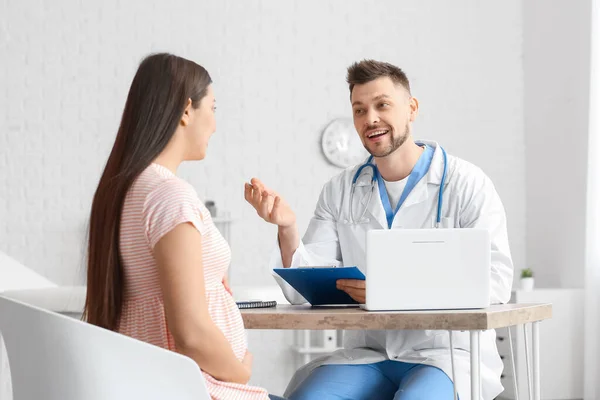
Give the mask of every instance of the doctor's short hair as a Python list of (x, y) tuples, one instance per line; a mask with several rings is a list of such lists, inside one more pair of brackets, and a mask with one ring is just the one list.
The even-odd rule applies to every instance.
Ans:
[(405, 73), (398, 67), (386, 62), (382, 62), (370, 59), (366, 59), (359, 62), (356, 62), (349, 67), (347, 71), (347, 82), (349, 85), (350, 95), (355, 85), (367, 83), (372, 81), (381, 77), (388, 77), (396, 84), (400, 84), (411, 94), (409, 81)]

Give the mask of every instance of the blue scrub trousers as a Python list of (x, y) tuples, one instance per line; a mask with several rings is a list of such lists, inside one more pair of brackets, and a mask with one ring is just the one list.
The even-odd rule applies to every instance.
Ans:
[(325, 400), (336, 399), (369, 400), (373, 399), (384, 400), (418, 400), (422, 399), (453, 400), (454, 391), (452, 381), (442, 370), (428, 365), (407, 363), (388, 360), (379, 363), (358, 365), (326, 365), (316, 368), (306, 380), (289, 396), (289, 400)]

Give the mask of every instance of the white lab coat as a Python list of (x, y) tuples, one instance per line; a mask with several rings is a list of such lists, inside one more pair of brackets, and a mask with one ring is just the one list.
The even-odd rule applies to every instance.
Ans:
[[(366, 221), (358, 225), (350, 224), (350, 192), (352, 179), (359, 165), (345, 170), (325, 184), (308, 228), (298, 248), (293, 255), (292, 266), (355, 265), (365, 273), (365, 234), (370, 229), (387, 229), (387, 219), (376, 187), (367, 208)], [(461, 159), (447, 155), (448, 166), (443, 196), (441, 227), (482, 228), (489, 230), (491, 237), (491, 304), (507, 303), (511, 294), (513, 267), (509, 246), (504, 208), (492, 182), (481, 169)], [(349, 331), (344, 332), (344, 349), (316, 360), (299, 369), (292, 379), (286, 391), (286, 397), (317, 367), (324, 364), (360, 364), (378, 362), (387, 359), (416, 363), (425, 363), (439, 368), (452, 378), (449, 348), (449, 333), (445, 331), (422, 330), (406, 331)], [(434, 227), (437, 212), (437, 203), (443, 168), (443, 155), (436, 142), (421, 142), (434, 146), (435, 150), (430, 169), (409, 194), (393, 220), (392, 229)], [(504, 390), (499, 379), (504, 366), (497, 351), (495, 330), (481, 332), (481, 357), (482, 399), (491, 400)], [(469, 332), (453, 332), (455, 354), (456, 382), (461, 400), (470, 400)], [(355, 216), (357, 221), (363, 209), (356, 206), (360, 202), (363, 206), (367, 201), (370, 188), (370, 174), (365, 174), (359, 181), (355, 193)], [(287, 283), (274, 274), (286, 297), (293, 304), (303, 304), (307, 301)], [(271, 268), (283, 267), (278, 247), (271, 259)]]

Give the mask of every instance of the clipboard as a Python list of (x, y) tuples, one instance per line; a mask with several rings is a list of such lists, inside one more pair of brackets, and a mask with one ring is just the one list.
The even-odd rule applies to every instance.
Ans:
[(321, 267), (277, 268), (273, 271), (287, 282), (307, 300), (312, 306), (321, 305), (338, 305), (359, 304), (347, 294), (336, 287), (336, 281), (340, 279), (350, 279), (365, 280), (365, 275), (355, 266), (350, 267)]

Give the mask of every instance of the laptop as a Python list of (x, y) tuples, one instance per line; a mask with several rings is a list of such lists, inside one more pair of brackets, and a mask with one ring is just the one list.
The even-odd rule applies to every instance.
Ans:
[(452, 229), (410, 229), (372, 230), (367, 232), (366, 243), (366, 303), (360, 307), (370, 311), (473, 309), (485, 308), (490, 306), (490, 297), (491, 249), (489, 232), (484, 229), (454, 228)]

